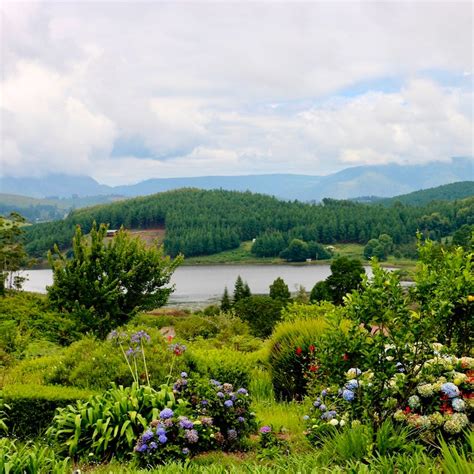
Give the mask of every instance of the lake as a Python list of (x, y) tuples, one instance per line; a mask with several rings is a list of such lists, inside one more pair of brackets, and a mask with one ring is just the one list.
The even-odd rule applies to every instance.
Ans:
[[(303, 264), (301, 265), (215, 265), (183, 266), (178, 268), (173, 275), (172, 283), (176, 285), (175, 292), (170, 296), (169, 304), (177, 305), (210, 303), (220, 298), (226, 285), (230, 294), (232, 294), (236, 278), (240, 275), (244, 281), (247, 281), (252, 293), (268, 293), (270, 284), (278, 277), (283, 278), (291, 292), (296, 292), (300, 284), (309, 292), (316, 282), (326, 279), (331, 274), (329, 265), (311, 265)], [(28, 278), (23, 287), (27, 291), (46, 293), (46, 285), (52, 285), (52, 271), (48, 269), (41, 270), (27, 270), (21, 273)], [(370, 274), (370, 268), (366, 266), (366, 270)]]

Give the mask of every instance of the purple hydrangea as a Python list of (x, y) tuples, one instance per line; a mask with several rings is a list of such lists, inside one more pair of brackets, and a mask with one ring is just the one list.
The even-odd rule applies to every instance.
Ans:
[(241, 416), (240, 415), (237, 419), (237, 420), (239, 423), (243, 423), (245, 422), (245, 418)]
[(153, 431), (149, 430), (147, 430), (142, 436), (142, 440), (144, 443), (148, 443), (152, 438), (153, 440), (154, 435)]
[(188, 419), (187, 418), (184, 418), (179, 422), (179, 426), (184, 429), (191, 429), (194, 427), (194, 423)]
[(460, 393), (458, 388), (454, 383), (446, 382), (448, 383), (445, 383), (441, 386), (441, 390), (444, 394), (450, 398), (454, 398), (458, 396), (459, 396)]
[(350, 402), (351, 401), (354, 399), (355, 395), (353, 391), (346, 389), (344, 391), (343, 389), (342, 395), (343, 399)]
[(173, 412), (170, 408), (166, 408), (162, 410), (159, 415), (161, 419), (168, 419), (172, 417), (173, 417), (174, 413)]
[(142, 453), (147, 451), (148, 447), (148, 445), (144, 443), (140, 443), (135, 449), (135, 451)]
[(167, 441), (168, 440), (166, 435), (163, 434), (158, 437), (158, 439), (161, 444), (165, 444)]
[(224, 405), (228, 408), (232, 407), (233, 405), (233, 401), (231, 400), (226, 400), (224, 403)]
[(272, 432), (271, 431), (271, 427), (267, 425), (263, 426), (259, 429), (260, 433), (264, 434)]
[(224, 393), (219, 391), (220, 392), (216, 392), (218, 393), (216, 394), (218, 398), (224, 398), (225, 394), (224, 396)]
[(160, 426), (159, 426), (156, 431), (156, 433), (158, 436), (165, 435), (166, 433), (166, 431), (164, 427)]
[(238, 394), (247, 395), (248, 393), (248, 391), (244, 388), (239, 388), (237, 391)]
[(184, 435), (186, 439), (189, 443), (194, 443), (198, 442), (199, 438), (198, 432), (194, 429), (189, 429), (191, 430), (186, 430)]

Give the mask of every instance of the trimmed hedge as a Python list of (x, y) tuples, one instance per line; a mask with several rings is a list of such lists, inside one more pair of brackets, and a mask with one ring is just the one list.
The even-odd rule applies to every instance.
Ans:
[(94, 394), (94, 392), (69, 387), (34, 385), (6, 385), (0, 394), (3, 403), (9, 406), (7, 413), (7, 424), (9, 431), (9, 435), (22, 439), (32, 438), (38, 436), (49, 426), (53, 419), (57, 407), (64, 407), (77, 401), (85, 399)]

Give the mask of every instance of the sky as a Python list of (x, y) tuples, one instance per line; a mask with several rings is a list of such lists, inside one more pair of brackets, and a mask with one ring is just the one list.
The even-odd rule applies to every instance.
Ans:
[(350, 166), (394, 162), (406, 165), (473, 155), (473, 3), (469, 1), (379, 1), (247, 2), (234, 2), (33, 2), (3, 2), (1, 6), (1, 175), (40, 176), (55, 173), (92, 176), (100, 182), (112, 185), (134, 183), (148, 178), (275, 173), (328, 174)]

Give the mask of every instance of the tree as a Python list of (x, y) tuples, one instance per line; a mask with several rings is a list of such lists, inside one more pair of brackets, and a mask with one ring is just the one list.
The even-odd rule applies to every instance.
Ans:
[(252, 295), (251, 294), (250, 289), (247, 283), (243, 281), (240, 275), (238, 275), (238, 276), (235, 283), (234, 289), (233, 300), (234, 304), (240, 300), (247, 297)]
[(228, 291), (227, 287), (226, 285), (221, 301), (221, 305), (220, 307), (221, 311), (226, 312), (230, 311), (232, 304), (231, 306), (231, 302)]
[(269, 295), (272, 299), (276, 299), (281, 301), (285, 303), (290, 299), (291, 295), (288, 286), (282, 278), (278, 277), (270, 286), (269, 291)]
[(452, 244), (458, 246), (462, 246), (466, 250), (472, 250), (474, 246), (474, 225), (469, 225), (465, 224), (458, 229), (453, 235)]
[(332, 296), (328, 285), (326, 281), (318, 281), (314, 286), (311, 291), (310, 296), (310, 302), (328, 301), (332, 301)]
[(174, 288), (168, 285), (175, 269), (182, 261), (181, 255), (173, 260), (164, 256), (162, 247), (148, 247), (140, 238), (133, 238), (122, 228), (110, 242), (105, 241), (107, 226), (103, 224), (98, 228), (94, 222), (89, 237), (84, 236), (80, 226), (77, 227), (73, 241), (73, 256), (69, 261), (56, 247), (54, 253), (49, 252), (48, 257), (53, 270), (53, 284), (48, 289), (48, 297), (53, 307), (69, 313), (75, 320), (82, 331), (89, 331), (103, 338), (115, 327), (125, 324), (140, 310), (150, 310), (164, 305)]
[(308, 257), (308, 244), (300, 239), (293, 239), (290, 243), (288, 247), (280, 253), (280, 257), (289, 261), (293, 261), (298, 262), (305, 261)]
[(264, 338), (270, 335), (275, 325), (281, 319), (281, 310), (283, 305), (281, 301), (273, 299), (268, 296), (260, 296), (256, 295), (240, 299), (234, 306), (235, 312), (237, 316), (249, 324), (251, 331), (254, 336)]
[(358, 289), (362, 281), (362, 276), (365, 272), (361, 262), (357, 259), (350, 259), (346, 257), (340, 257), (333, 261), (330, 267), (332, 274), (324, 281), (327, 283), (329, 292), (333, 303), (338, 304), (342, 304), (344, 296), (353, 290)]
[(26, 221), (20, 214), (13, 212), (6, 218), (0, 215), (0, 270), (1, 274), (0, 281), (0, 295), (5, 294), (5, 283), (8, 278), (7, 286), (11, 288), (15, 287), (19, 289), (24, 279), (15, 274), (21, 267), (27, 263), (27, 255), (23, 246), (22, 240), (23, 234), (22, 224)]

